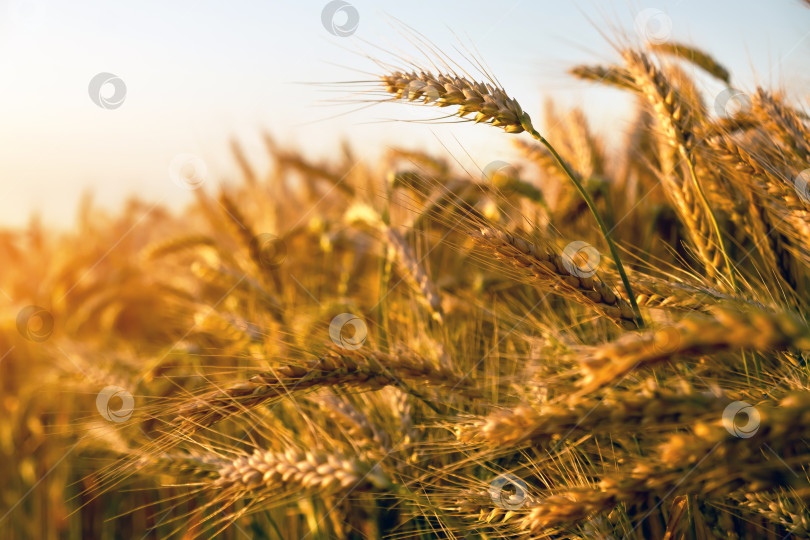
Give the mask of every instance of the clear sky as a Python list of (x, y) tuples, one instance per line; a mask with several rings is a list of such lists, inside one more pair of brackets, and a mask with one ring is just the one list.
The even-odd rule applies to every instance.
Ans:
[[(732, 71), (734, 86), (749, 91), (758, 84), (782, 86), (806, 106), (810, 79), (810, 10), (798, 0), (749, 1), (691, 0), (646, 2), (546, 1), (528, 0), (419, 2), (350, 0), (351, 8), (335, 13), (336, 28), (345, 27), (356, 12), (357, 27), (350, 37), (335, 36), (327, 30), (321, 18), (327, 1), (119, 0), (0, 0), (0, 226), (23, 225), (34, 210), (50, 225), (68, 225), (74, 220), (80, 195), (89, 189), (101, 205), (115, 209), (130, 193), (175, 207), (189, 200), (191, 193), (171, 181), (169, 167), (176, 155), (195, 154), (206, 163), (212, 184), (235, 173), (226, 147), (233, 136), (243, 142), (259, 164), (267, 162), (260, 145), (260, 133), (266, 129), (284, 144), (296, 145), (318, 158), (335, 152), (344, 137), (372, 161), (389, 144), (440, 150), (444, 144), (455, 157), (468, 164), (468, 152), (478, 166), (511, 155), (507, 136), (494, 129), (467, 125), (427, 125), (395, 121), (431, 117), (431, 109), (425, 113), (396, 105), (381, 105), (346, 115), (354, 107), (335, 105), (329, 101), (350, 97), (351, 87), (323, 86), (315, 83), (368, 79), (375, 68), (361, 53), (386, 56), (375, 47), (415, 54), (414, 46), (397, 33), (395, 18), (427, 36), (453, 57), (459, 42), (475, 47), (508, 91), (539, 121), (543, 100), (550, 96), (566, 106), (582, 105), (600, 130), (620, 132), (629, 120), (622, 95), (574, 80), (564, 73), (574, 64), (615, 62), (616, 54), (602, 34), (639, 40), (634, 25), (643, 9), (658, 9), (646, 32), (667, 32), (673, 39), (692, 43), (712, 53)], [(89, 83), (99, 73), (113, 73), (125, 84), (126, 93), (118, 108), (101, 108), (89, 95)], [(102, 98), (115, 98), (110, 85), (103, 88)], [(723, 87), (707, 85), (709, 92), (719, 93)]]

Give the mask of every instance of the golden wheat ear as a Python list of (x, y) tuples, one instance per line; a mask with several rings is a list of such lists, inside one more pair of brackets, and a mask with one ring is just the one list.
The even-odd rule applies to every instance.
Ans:
[(508, 133), (519, 133), (526, 131), (546, 148), (583, 199), (598, 225), (607, 244), (625, 289), (636, 326), (643, 327), (644, 322), (611, 231), (601, 217), (591, 196), (584, 188), (581, 181), (554, 147), (533, 127), (531, 119), (515, 99), (509, 97), (503, 89), (490, 83), (476, 82), (456, 75), (434, 74), (423, 71), (419, 73), (413, 72), (397, 72), (382, 76), (381, 81), (386, 91), (397, 98), (412, 101), (419, 100), (426, 104), (433, 104), (440, 107), (457, 106), (459, 115), (463, 117), (468, 114), (475, 113), (475, 123), (482, 122), (501, 127)]
[(681, 43), (671, 42), (665, 42), (663, 43), (654, 43), (649, 46), (651, 50), (676, 57), (688, 61), (701, 68), (708, 73), (726, 84), (730, 84), (730, 71), (726, 68), (710, 55), (696, 47)]
[(440, 107), (458, 106), (457, 114), (463, 118), (471, 114), (475, 115), (474, 119), (475, 123), (486, 123), (502, 128), (508, 133), (519, 133), (524, 131), (523, 123), (529, 118), (516, 100), (508, 96), (504, 90), (492, 84), (471, 81), (465, 78), (451, 75), (422, 72), (395, 72), (381, 77), (385, 90), (396, 98), (411, 101), (420, 101), (428, 104), (432, 103)]

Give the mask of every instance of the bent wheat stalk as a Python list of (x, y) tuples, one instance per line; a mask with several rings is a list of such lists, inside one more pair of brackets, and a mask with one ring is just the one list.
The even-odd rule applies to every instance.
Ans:
[[(248, 411), (270, 401), (290, 394), (325, 386), (347, 385), (373, 390), (389, 386), (404, 386), (404, 381), (412, 381), (434, 386), (439, 386), (467, 394), (476, 393), (474, 382), (447, 369), (436, 367), (417, 355), (409, 353), (389, 354), (377, 351), (328, 351), (322, 358), (304, 365), (284, 365), (273, 371), (260, 373), (243, 382), (193, 398), (181, 408), (173, 423), (181, 428), (181, 433), (187, 434), (212, 425), (225, 418)], [(407, 391), (419, 397), (415, 391), (405, 387)]]
[(572, 274), (558, 253), (547, 252), (530, 242), (493, 227), (483, 227), (474, 233), (475, 241), (490, 249), (494, 250), (497, 257), (518, 268), (531, 272), (530, 282), (536, 286), (551, 287), (561, 295), (570, 297), (581, 303), (592, 306), (621, 326), (633, 327), (635, 323), (632, 309), (625, 299), (618, 295), (603, 281), (598, 276), (582, 277)]
[(651, 50), (670, 55), (687, 60), (728, 85), (730, 84), (730, 72), (714, 58), (707, 53), (693, 46), (681, 43), (671, 42), (653, 43), (649, 46)]
[(757, 310), (745, 312), (724, 308), (715, 309), (714, 318), (689, 318), (673, 326), (665, 327), (639, 335), (626, 335), (615, 342), (585, 351), (581, 365), (585, 376), (581, 383), (584, 393), (593, 391), (625, 375), (635, 369), (646, 367), (671, 360), (678, 357), (745, 349), (764, 351), (780, 351), (792, 348), (799, 350), (810, 347), (810, 329), (791, 315), (784, 313), (771, 313)]
[(586, 433), (650, 432), (671, 430), (674, 425), (690, 423), (707, 414), (720, 415), (730, 399), (693, 391), (683, 393), (662, 389), (651, 392), (640, 392), (633, 390), (616, 390), (604, 397), (595, 394), (577, 395), (566, 398), (559, 402), (543, 404), (536, 408), (526, 404), (479, 419), (457, 429), (457, 436), (461, 442), (497, 444), (501, 447), (511, 447), (534, 443), (544, 443), (573, 432)]

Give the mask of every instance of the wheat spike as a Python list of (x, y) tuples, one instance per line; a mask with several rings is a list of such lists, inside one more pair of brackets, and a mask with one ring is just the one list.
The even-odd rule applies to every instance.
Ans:
[(691, 62), (713, 76), (729, 85), (730, 83), (730, 72), (711, 56), (707, 53), (695, 47), (681, 43), (669, 42), (651, 44), (650, 48), (654, 51), (670, 55), (687, 60)]
[(483, 227), (473, 236), (479, 243), (493, 250), (500, 259), (526, 272), (528, 281), (543, 288), (550, 288), (563, 295), (593, 307), (620, 325), (627, 326), (634, 326), (632, 310), (627, 302), (596, 276), (582, 277), (571, 274), (566, 268), (560, 255), (541, 249), (529, 242), (493, 227)]
[(458, 106), (458, 116), (465, 117), (470, 114), (475, 114), (474, 121), (478, 123), (486, 123), (502, 128), (508, 133), (519, 133), (524, 131), (523, 123), (528, 117), (515, 99), (509, 97), (504, 90), (490, 83), (473, 82), (463, 77), (445, 74), (434, 74), (424, 71), (420, 73), (412, 72), (395, 72), (381, 77), (385, 90), (397, 98), (412, 101), (420, 100), (427, 104), (433, 104), (441, 107)]
[(615, 342), (583, 351), (582, 368), (585, 376), (581, 384), (587, 392), (616, 380), (632, 371), (685, 356), (745, 349), (764, 351), (779, 351), (791, 348), (801, 350), (810, 345), (810, 331), (805, 324), (787, 313), (772, 313), (756, 310), (746, 312), (724, 307), (714, 309), (714, 318), (689, 318), (675, 325), (637, 335), (627, 335)]
[(284, 452), (257, 450), (252, 454), (239, 456), (223, 464), (217, 471), (218, 477), (210, 483), (210, 488), (217, 491), (222, 490), (229, 498), (235, 495), (253, 496), (264, 495), (277, 496), (285, 491), (302, 489), (316, 491), (322, 494), (338, 490), (344, 491), (348, 490), (381, 489), (388, 487), (390, 483), (378, 468), (373, 468), (356, 459), (345, 457), (338, 454), (330, 454), (291, 450)]
[(431, 365), (428, 361), (412, 353), (389, 354), (378, 351), (340, 350), (329, 351), (316, 361), (298, 365), (284, 365), (274, 370), (257, 374), (245, 381), (194, 398), (180, 408), (179, 416), (172, 422), (183, 428), (183, 432), (196, 430), (209, 426), (227, 417), (246, 412), (269, 401), (296, 392), (302, 392), (316, 387), (346, 385), (372, 390), (409, 381), (442, 387), (471, 395), (477, 395), (472, 381), (449, 370)]

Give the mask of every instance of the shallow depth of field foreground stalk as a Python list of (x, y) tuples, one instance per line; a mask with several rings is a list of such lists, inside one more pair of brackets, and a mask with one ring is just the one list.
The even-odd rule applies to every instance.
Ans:
[(533, 128), (530, 117), (514, 98), (510, 98), (503, 89), (492, 84), (470, 81), (463, 77), (441, 74), (435, 75), (423, 71), (418, 74), (414, 72), (409, 73), (397, 72), (382, 77), (386, 90), (398, 98), (413, 101), (419, 99), (426, 104), (434, 104), (440, 107), (459, 106), (457, 113), (461, 118), (470, 113), (476, 113), (474, 121), (478, 123), (486, 123), (502, 128), (508, 133), (519, 133), (525, 130), (548, 149), (568, 179), (572, 182), (592, 213), (604, 237), (621, 278), (638, 327), (642, 328), (644, 324), (636, 299), (610, 231), (600, 216), (593, 200), (562, 158), (550, 143)]

